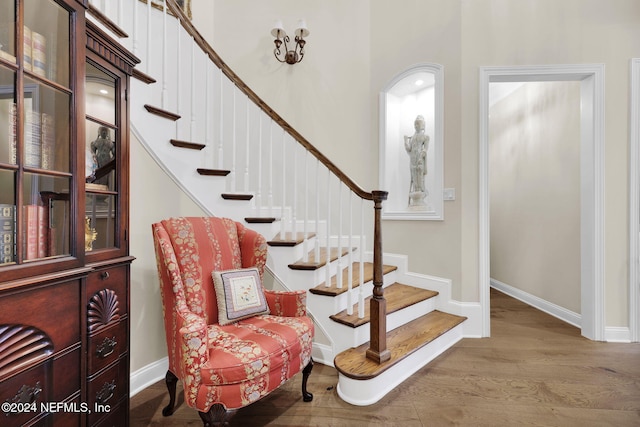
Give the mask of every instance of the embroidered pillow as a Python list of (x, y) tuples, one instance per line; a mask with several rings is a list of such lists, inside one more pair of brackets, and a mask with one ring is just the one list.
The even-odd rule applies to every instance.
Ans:
[(219, 324), (224, 325), (230, 324), (246, 318), (261, 314), (269, 314), (269, 310), (257, 268), (242, 269), (212, 272), (217, 301)]

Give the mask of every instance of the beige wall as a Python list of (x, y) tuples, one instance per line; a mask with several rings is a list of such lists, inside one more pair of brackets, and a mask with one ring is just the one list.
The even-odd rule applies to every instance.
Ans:
[(131, 275), (131, 336), (130, 340), (131, 354), (131, 373), (161, 359), (167, 355), (162, 314), (162, 307), (151, 230), (152, 223), (174, 216), (203, 215), (203, 211), (189, 199), (181, 189), (162, 171), (136, 138), (131, 135), (131, 179), (130, 188), (132, 196), (130, 203), (130, 253), (137, 258), (132, 264)]
[[(446, 202), (444, 222), (388, 221), (384, 223), (384, 251), (408, 254), (411, 271), (450, 278), (453, 282), (453, 298), (463, 301), (478, 301), (478, 69), (485, 65), (511, 65), (604, 63), (606, 68), (605, 272), (606, 326), (627, 326), (628, 258), (628, 228), (627, 181), (629, 58), (640, 56), (640, 2), (633, 0), (453, 0), (343, 1), (279, 0), (262, 1), (238, 0), (193, 1), (196, 25), (233, 70), (292, 125), (366, 189), (377, 187), (378, 125), (378, 93), (397, 73), (421, 61), (443, 64), (445, 76), (444, 186), (456, 188), (456, 201)], [(306, 18), (310, 31), (304, 62), (293, 66), (277, 63), (272, 55), (273, 44), (269, 31), (275, 19), (282, 19), (287, 30), (292, 32), (298, 19)]]
[(489, 151), (491, 270), (492, 278), (576, 313), (581, 313), (580, 247), (580, 82), (533, 82), (524, 84), (490, 108)]

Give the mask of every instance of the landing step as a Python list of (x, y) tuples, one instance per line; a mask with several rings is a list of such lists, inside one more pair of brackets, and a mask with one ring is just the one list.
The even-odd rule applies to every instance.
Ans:
[(278, 219), (274, 217), (247, 217), (243, 219), (248, 223), (258, 224), (259, 223), (273, 223), (277, 221)]
[(155, 107), (145, 103), (144, 107), (149, 113), (157, 115), (161, 117), (169, 119), (169, 120), (176, 121), (181, 118), (181, 116), (172, 112)]
[(225, 193), (221, 194), (222, 198), (226, 200), (232, 200), (247, 201), (252, 199), (254, 195), (250, 194), (230, 193)]
[(310, 251), (308, 255), (308, 261), (299, 260), (293, 264), (289, 264), (289, 268), (296, 270), (316, 270), (324, 266), (328, 262), (332, 262), (339, 258), (348, 254), (350, 249), (343, 247), (341, 253), (337, 247), (333, 247), (328, 251), (326, 247), (320, 248), (320, 249), (319, 259), (317, 261), (316, 259), (314, 250)]
[(442, 312), (436, 310), (391, 331), (387, 335), (387, 348), (391, 354), (390, 360), (380, 364), (371, 360), (366, 357), (366, 352), (370, 345), (369, 341), (357, 347), (349, 349), (337, 355), (334, 360), (334, 364), (337, 370), (346, 377), (358, 380), (364, 380), (375, 378), (413, 353), (436, 339), (463, 322), (467, 318)]
[(197, 168), (198, 175), (199, 174), (205, 176), (227, 176), (230, 172), (230, 170), (207, 169), (205, 169), (207, 168)]
[[(305, 240), (305, 232), (299, 232), (294, 235), (290, 232), (286, 232), (283, 237), (281, 232), (271, 240), (266, 243), (271, 246), (288, 247), (292, 247), (297, 245), (301, 243)], [(311, 238), (315, 236), (315, 233), (308, 233), (308, 238)]]
[[(330, 286), (326, 286), (326, 281), (309, 290), (313, 294), (329, 296), (337, 296), (347, 291), (347, 288), (349, 269), (345, 268), (342, 272), (342, 280), (343, 286), (338, 289), (337, 282), (337, 276), (332, 276)], [(352, 288), (358, 288), (360, 281), (360, 263), (355, 261), (352, 265)], [(373, 263), (365, 262), (363, 265), (363, 284), (373, 280)], [(383, 275), (396, 270), (397, 266), (383, 265)]]
[[(384, 288), (384, 295), (387, 305), (387, 315), (438, 295), (438, 292), (414, 287), (402, 284), (396, 282)], [(365, 310), (363, 318), (359, 318), (357, 311), (350, 315), (344, 310), (339, 313), (330, 316), (331, 319), (339, 323), (355, 328), (370, 322), (370, 302), (372, 295), (365, 299)]]
[(184, 148), (198, 150), (202, 150), (206, 145), (204, 144), (185, 141), (175, 139), (171, 139), (170, 142), (173, 146), (181, 148)]

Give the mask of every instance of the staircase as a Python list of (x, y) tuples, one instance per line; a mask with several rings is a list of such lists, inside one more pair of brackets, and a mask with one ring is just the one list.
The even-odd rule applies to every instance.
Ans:
[(306, 290), (308, 310), (316, 325), (315, 360), (336, 367), (339, 373), (338, 394), (347, 402), (357, 405), (368, 405), (376, 402), (396, 386), (462, 338), (464, 317), (451, 314), (450, 282), (445, 279), (414, 274), (408, 271), (406, 255), (383, 254), (380, 211), (386, 192), (363, 190), (278, 115), (240, 80), (199, 34), (174, 0), (167, 0), (159, 6), (150, 1), (122, 0), (118, 2), (91, 0), (88, 17), (143, 61), (132, 80), (130, 98), (132, 132), (167, 174), (209, 214), (244, 221), (268, 238), (267, 270), (275, 285), (291, 290)]

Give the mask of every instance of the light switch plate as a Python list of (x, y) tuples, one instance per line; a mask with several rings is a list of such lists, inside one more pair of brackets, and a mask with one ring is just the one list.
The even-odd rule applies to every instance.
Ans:
[(447, 201), (451, 201), (455, 200), (455, 188), (445, 188), (443, 191), (443, 200)]

